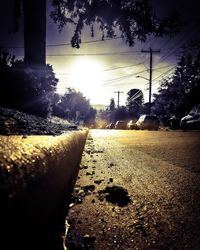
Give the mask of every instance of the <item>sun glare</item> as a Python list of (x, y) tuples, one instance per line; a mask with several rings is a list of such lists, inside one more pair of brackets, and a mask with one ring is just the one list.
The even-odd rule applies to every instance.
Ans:
[(103, 76), (103, 68), (100, 63), (94, 60), (84, 58), (77, 61), (71, 66), (70, 71), (70, 75), (67, 84), (82, 92), (83, 94), (91, 99), (92, 95), (94, 97), (98, 94), (98, 90), (101, 86), (104, 77)]

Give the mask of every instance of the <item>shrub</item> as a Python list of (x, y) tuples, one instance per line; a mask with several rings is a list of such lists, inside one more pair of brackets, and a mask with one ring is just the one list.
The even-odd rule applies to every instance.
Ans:
[(32, 67), (26, 64), (23, 60), (19, 61), (15, 61), (9, 54), (2, 50), (0, 50), (0, 75), (1, 79), (0, 104), (1, 107), (16, 109), (27, 113), (45, 117), (48, 115), (51, 110), (51, 104), (55, 89), (56, 85), (58, 81), (56, 78), (51, 65), (46, 65), (39, 67)]

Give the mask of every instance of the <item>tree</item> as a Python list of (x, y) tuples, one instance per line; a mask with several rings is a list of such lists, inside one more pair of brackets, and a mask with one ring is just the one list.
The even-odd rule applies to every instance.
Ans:
[[(53, 10), (50, 15), (61, 30), (65, 25), (70, 24), (75, 26), (74, 34), (71, 40), (72, 47), (79, 48), (81, 41), (81, 33), (85, 25), (90, 26), (91, 28), (91, 35), (94, 36), (94, 28), (98, 26), (102, 33), (102, 41), (105, 37), (114, 38), (116, 33), (119, 33), (123, 39), (127, 42), (129, 46), (133, 46), (136, 39), (144, 42), (148, 35), (152, 34), (156, 36), (173, 35), (178, 31), (178, 22), (177, 15), (172, 14), (167, 18), (161, 19), (157, 17), (149, 1), (147, 0), (118, 0), (120, 1), (112, 0), (49, 0), (53, 6)], [(20, 15), (21, 6), (22, 4), (24, 15), (24, 38), (25, 64), (32, 68), (33, 84), (35, 75), (40, 71), (40, 76), (42, 80), (39, 85), (41, 93), (46, 86), (46, 60), (45, 51), (46, 47), (46, 0), (15, 0), (15, 23), (17, 29)]]
[(65, 94), (61, 96), (57, 94), (54, 97), (54, 101), (53, 110), (52, 114), (59, 117), (78, 122), (83, 119), (84, 123), (92, 123), (94, 120), (96, 115), (96, 111), (92, 108), (89, 102), (90, 101), (86, 99), (81, 92), (78, 92), (71, 88), (68, 88), (66, 93)]
[(114, 98), (111, 98), (109, 108), (110, 112), (111, 111), (115, 110), (115, 103)]
[(110, 121), (115, 122), (119, 120), (127, 120), (129, 115), (127, 110), (125, 106), (120, 106), (120, 107), (115, 109), (115, 110), (111, 112), (109, 117)]
[(182, 53), (179, 58), (174, 74), (171, 78), (164, 79), (161, 84), (158, 94), (154, 95), (155, 98), (152, 110), (157, 114), (164, 115), (173, 115), (181, 117), (185, 115), (189, 111), (190, 111), (192, 107), (200, 103), (200, 47), (198, 42), (192, 43), (184, 49)]
[[(152, 34), (156, 36), (173, 35), (178, 31), (178, 21), (177, 14), (172, 14), (167, 18), (161, 19), (157, 17), (149, 1), (147, 0), (118, 0), (120, 1), (112, 0), (51, 0), (53, 10), (50, 14), (60, 30), (67, 24), (71, 24), (75, 26), (74, 34), (71, 40), (72, 47), (79, 48), (81, 41), (81, 32), (85, 25), (89, 25), (91, 28), (91, 35), (94, 36), (94, 27), (97, 23), (102, 33), (102, 40), (106, 37), (114, 38), (116, 32), (120, 32), (122, 37), (131, 46), (133, 46), (136, 39), (145, 42), (148, 35)], [(40, 65), (45, 63), (45, 47), (46, 25), (46, 0), (15, 0), (15, 15), (16, 27), (18, 27), (18, 21), (20, 14), (21, 2), (23, 6), (24, 16), (24, 34), (25, 56), (25, 61), (31, 63)]]
[(51, 110), (51, 105), (56, 85), (57, 85), (58, 79), (56, 79), (51, 65), (45, 65), (42, 71), (37, 71), (33, 68), (28, 65), (22, 60), (16, 60), (6, 52), (0, 49), (0, 74), (3, 81), (1, 82), (0, 101), (0, 106), (2, 107), (16, 109), (25, 112), (40, 116), (47, 117)]
[(96, 115), (97, 113), (96, 109), (95, 109), (91, 107), (90, 107), (88, 111), (87, 111), (84, 119), (84, 123), (89, 126), (93, 124), (95, 124)]
[(139, 89), (131, 89), (127, 94), (127, 98), (126, 105), (131, 118), (138, 118), (142, 112), (143, 105), (143, 101), (144, 99), (142, 91)]
[(50, 15), (58, 25), (60, 30), (68, 23), (75, 25), (75, 30), (71, 41), (72, 47), (79, 48), (81, 41), (81, 32), (85, 25), (91, 25), (91, 35), (94, 36), (94, 24), (97, 23), (102, 33), (102, 41), (105, 36), (110, 38), (115, 37), (115, 31), (120, 31), (121, 35), (130, 46), (133, 46), (135, 39), (145, 42), (147, 35), (152, 34), (156, 36), (171, 35), (178, 31), (177, 27), (178, 21), (176, 13), (171, 14), (168, 18), (161, 20), (157, 18), (149, 1), (147, 0), (118, 0), (120, 1), (112, 0), (76, 0), (72, 1), (57, 0), (53, 0), (54, 11)]

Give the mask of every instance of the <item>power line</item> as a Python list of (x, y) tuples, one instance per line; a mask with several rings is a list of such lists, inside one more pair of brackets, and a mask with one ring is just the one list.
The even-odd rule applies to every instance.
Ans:
[[(101, 70), (104, 72), (113, 71), (114, 70), (127, 68), (141, 65), (142, 63), (143, 65), (142, 61), (141, 63), (135, 64), (124, 66), (123, 66), (112, 68)], [(56, 75), (68, 75), (73, 74), (71, 72), (68, 72), (64, 73), (56, 73)]]
[(123, 80), (127, 78), (129, 78), (136, 75), (147, 71), (145, 70), (142, 71), (130, 74), (120, 77), (112, 79), (105, 81), (104, 82), (102, 85), (105, 85), (103, 86), (110, 84), (115, 83), (113, 82), (117, 82)]
[(175, 67), (174, 65), (173, 67), (168, 70), (157, 77), (152, 80), (154, 81), (158, 79), (167, 73), (172, 71)]
[[(119, 39), (121, 39), (121, 37), (117, 37), (113, 38), (108, 38), (101, 40), (103, 39), (101, 39), (86, 41), (81, 42), (81, 44), (88, 44), (101, 42), (114, 40)], [(71, 46), (71, 43), (59, 43), (57, 44), (47, 44), (46, 47), (56, 47), (67, 46)], [(8, 46), (4, 46), (4, 48), (9, 49), (24, 49), (24, 46), (12, 46), (14, 47)]]
[(127, 68), (141, 65), (142, 63), (143, 65), (142, 61), (141, 63), (134, 64), (126, 66), (121, 66), (114, 68), (102, 70), (105, 72), (114, 70), (119, 69)]
[(129, 99), (127, 100), (130, 101), (134, 101), (136, 99), (141, 96), (141, 90), (139, 90)]
[[(168, 66), (163, 66), (158, 68), (154, 68), (151, 70), (155, 71), (158, 71), (160, 69), (168, 68), (172, 66), (170, 65)], [(173, 66), (176, 66), (176, 64), (173, 64)]]
[(187, 30), (185, 31), (179, 39), (179, 43), (174, 46), (174, 48), (172, 48), (169, 52), (162, 56), (159, 60), (160, 64), (162, 62), (172, 55), (176, 52), (177, 52), (178, 49), (182, 49), (181, 48), (190, 38), (191, 40), (191, 35), (195, 32), (197, 31), (195, 27), (196, 27), (197, 24), (195, 23), (196, 24), (192, 24), (192, 26), (189, 31)]
[(149, 70), (149, 69), (144, 62), (143, 65), (147, 70), (148, 72)]
[[(104, 83), (100, 85), (105, 86), (116, 83), (117, 82), (121, 81), (125, 79), (130, 78), (138, 74), (140, 74), (145, 72), (148, 70), (144, 70), (137, 72), (123, 76), (117, 78), (111, 79), (108, 80), (103, 82)], [(136, 66), (143, 63), (139, 63), (140, 64), (129, 65), (124, 67), (126, 67)], [(158, 69), (165, 68), (169, 66), (165, 66), (165, 67), (156, 68), (155, 70)], [(114, 70), (114, 68), (112, 69), (108, 69), (105, 71), (110, 70)], [(118, 68), (123, 68), (121, 67), (120, 67)]]
[(125, 55), (133, 53), (140, 53), (140, 51), (124, 51), (120, 52), (113, 52), (97, 53), (86, 53), (74, 54), (68, 53), (70, 54), (49, 54), (48, 56), (48, 54), (45, 56), (50, 57), (57, 57), (72, 56), (72, 57), (75, 56), (73, 57), (82, 56), (112, 56), (121, 55)]
[[(82, 57), (87, 56), (117, 56), (122, 55), (120, 56), (126, 55), (126, 56), (133, 53), (140, 53), (140, 51), (124, 51), (122, 52), (113, 52), (97, 53), (86, 53), (74, 54), (70, 53), (66, 54), (47, 54), (46, 57), (79, 57), (84, 56)], [(25, 55), (16, 55), (14, 56), (22, 57)]]
[[(121, 39), (121, 37), (117, 37), (113, 38), (108, 38), (101, 40), (103, 39), (101, 39), (86, 41), (81, 42), (80, 44), (88, 44), (101, 42), (114, 40), (119, 39)], [(60, 44), (48, 44), (47, 47), (53, 47), (64, 46), (68, 46), (70, 45), (71, 47), (71, 43), (62, 43)]]
[[(159, 76), (152, 80), (154, 81), (156, 80), (158, 81), (155, 82), (151, 85), (153, 86), (156, 85), (158, 83), (164, 78), (171, 74), (175, 67), (172, 67), (172, 68), (168, 70)], [(159, 79), (159, 80), (158, 80), (156, 79)], [(159, 78), (162, 78), (160, 79)]]
[[(147, 70), (144, 70), (130, 74), (126, 75), (116, 78), (105, 81), (104, 82), (102, 85), (105, 86), (106, 84), (106, 86), (110, 84), (112, 84), (116, 82), (121, 81), (125, 79), (129, 78), (142, 73), (147, 72)], [(163, 66), (165, 67), (161, 67), (153, 69), (153, 70), (162, 69), (167, 67), (169, 66)]]

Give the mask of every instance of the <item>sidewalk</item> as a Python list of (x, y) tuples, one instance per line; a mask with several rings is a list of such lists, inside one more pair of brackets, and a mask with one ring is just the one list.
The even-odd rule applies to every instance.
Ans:
[(63, 218), (63, 205), (67, 200), (77, 176), (84, 146), (87, 136), (88, 130), (80, 130), (78, 131), (71, 131), (59, 136), (0, 136), (0, 179), (0, 205), (1, 209), (0, 213), (1, 227), (1, 249), (53, 249), (61, 249), (62, 241), (61, 235), (55, 235), (63, 230), (64, 225), (59, 224)]

